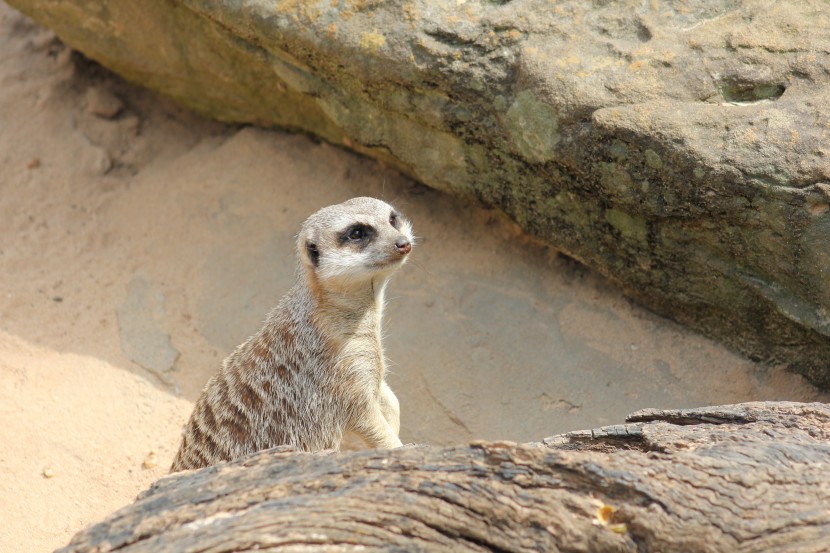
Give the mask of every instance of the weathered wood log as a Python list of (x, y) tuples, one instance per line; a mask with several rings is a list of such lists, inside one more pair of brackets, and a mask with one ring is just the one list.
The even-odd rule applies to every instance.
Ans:
[(232, 463), (165, 477), (139, 496), (135, 503), (76, 535), (64, 552), (192, 552), (386, 549), (400, 550), (506, 551), (815, 552), (830, 550), (830, 405), (768, 402), (672, 411), (644, 410), (629, 416), (626, 424), (553, 437), (537, 443), (477, 442), (465, 447), (421, 447), (337, 454), (300, 454), (279, 447)]

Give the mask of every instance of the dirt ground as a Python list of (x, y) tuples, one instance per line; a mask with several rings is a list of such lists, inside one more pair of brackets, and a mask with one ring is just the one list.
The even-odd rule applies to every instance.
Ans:
[(251, 334), (294, 277), (293, 237), (303, 219), (317, 208), (361, 194), (390, 200), (411, 218), (421, 239), (410, 263), (392, 280), (385, 330), (392, 373), (390, 383), (402, 402), (402, 441), (448, 444), (479, 438), (532, 440), (569, 430), (621, 422), (625, 414), (642, 407), (677, 407), (767, 399), (824, 400), (829, 398), (782, 369), (760, 367), (695, 334), (634, 305), (598, 276), (524, 235), (497, 213), (469, 206), (421, 186), (377, 164), (306, 137), (208, 122), (153, 94), (127, 84), (66, 49), (51, 35), (0, 3), (0, 444), (0, 551), (47, 551), (65, 544), (76, 531), (124, 505), (168, 469), (187, 415), (203, 384), (233, 347)]

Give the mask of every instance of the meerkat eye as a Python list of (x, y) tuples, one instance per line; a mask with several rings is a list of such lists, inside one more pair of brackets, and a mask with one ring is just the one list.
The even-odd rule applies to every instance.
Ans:
[(356, 224), (349, 227), (340, 235), (339, 240), (340, 244), (344, 244), (348, 242), (361, 243), (368, 243), (375, 235), (375, 230), (370, 226), (363, 224)]
[(398, 227), (398, 217), (397, 213), (393, 212), (390, 214), (389, 221), (390, 225), (397, 229)]

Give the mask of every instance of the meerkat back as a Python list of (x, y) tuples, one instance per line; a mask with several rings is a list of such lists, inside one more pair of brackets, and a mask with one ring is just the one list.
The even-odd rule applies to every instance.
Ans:
[(171, 471), (200, 468), (279, 445), (289, 445), (306, 452), (339, 447), (344, 431), (353, 430), (372, 447), (399, 447), (400, 410), (398, 400), (385, 381), (385, 363), (381, 340), (381, 324), (385, 289), (390, 276), (405, 262), (414, 245), (411, 224), (388, 203), (364, 196), (318, 210), (304, 222), (297, 239), (298, 268), (294, 285), (269, 314), (262, 328), (227, 357), (218, 372), (208, 381), (185, 428)]

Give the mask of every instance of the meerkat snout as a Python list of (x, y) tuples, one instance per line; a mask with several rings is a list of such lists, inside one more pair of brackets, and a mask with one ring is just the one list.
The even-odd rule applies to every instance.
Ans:
[(411, 243), (408, 238), (402, 236), (397, 240), (395, 242), (395, 246), (397, 250), (401, 255), (405, 255), (411, 252), (412, 248)]

